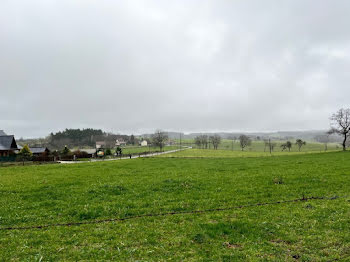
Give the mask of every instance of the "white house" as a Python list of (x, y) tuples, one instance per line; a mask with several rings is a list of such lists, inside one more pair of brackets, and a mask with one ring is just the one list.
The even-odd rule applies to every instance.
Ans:
[(142, 140), (144, 141), (141, 141), (140, 145), (143, 146), (147, 146), (148, 144), (146, 140)]
[(115, 145), (118, 146), (125, 146), (126, 144), (126, 142), (122, 140), (118, 140), (117, 138)]

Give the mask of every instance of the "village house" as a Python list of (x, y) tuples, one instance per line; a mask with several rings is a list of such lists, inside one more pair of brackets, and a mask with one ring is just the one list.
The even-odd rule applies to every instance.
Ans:
[(86, 153), (88, 158), (92, 158), (96, 156), (97, 149), (80, 149), (78, 150), (84, 153)]
[(103, 149), (107, 146), (106, 145), (105, 141), (96, 141), (96, 149)]
[(50, 150), (48, 148), (44, 147), (30, 147), (30, 151), (32, 152), (33, 156), (48, 156), (50, 154)]
[(147, 146), (148, 144), (146, 140), (144, 140), (140, 142), (140, 146)]
[[(0, 135), (0, 157), (7, 157), (14, 154), (18, 149), (18, 148), (17, 144), (13, 135), (8, 135), (4, 134), (6, 135)], [(4, 133), (3, 130), (2, 133)]]
[(118, 140), (117, 138), (115, 145), (116, 146), (125, 146), (127, 143), (125, 141), (121, 140)]

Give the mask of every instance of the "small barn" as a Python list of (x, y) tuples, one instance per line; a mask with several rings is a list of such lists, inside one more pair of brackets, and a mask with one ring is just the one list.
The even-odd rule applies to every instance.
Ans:
[(87, 155), (86, 156), (86, 157), (91, 158), (95, 157), (96, 155), (97, 150), (95, 149), (80, 149), (79, 151)]
[(148, 144), (146, 140), (144, 140), (140, 142), (140, 145), (143, 146), (147, 146)]
[(30, 151), (32, 152), (33, 156), (46, 156), (50, 154), (50, 150), (46, 147), (30, 147)]
[(115, 143), (115, 146), (125, 146), (127, 143), (123, 140), (119, 140), (117, 139)]
[(104, 149), (106, 146), (106, 142), (104, 141), (96, 141), (96, 149)]

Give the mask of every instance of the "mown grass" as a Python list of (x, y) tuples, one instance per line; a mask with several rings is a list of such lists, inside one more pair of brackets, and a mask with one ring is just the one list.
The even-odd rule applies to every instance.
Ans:
[[(122, 153), (125, 155), (130, 154), (134, 154), (145, 153), (145, 152), (149, 153), (156, 152), (160, 152), (160, 148), (158, 147), (150, 146), (152, 147), (146, 146), (142, 147), (138, 146), (134, 147), (122, 147)], [(179, 146), (163, 146), (165, 147), (161, 150), (164, 151), (169, 151), (177, 149), (179, 149)]]
[(146, 217), (117, 222), (78, 226), (23, 230), (0, 231), (0, 260), (34, 261), (71, 260), (162, 261), (166, 260), (213, 261), (318, 261), (346, 260), (350, 255), (350, 153), (334, 152), (321, 154), (306, 154), (253, 158), (218, 158), (214, 159), (158, 158), (66, 165), (33, 166), (4, 168), (0, 170), (0, 228), (71, 222), (89, 221), (146, 214), (155, 214), (172, 211), (187, 211), (229, 207), (255, 203), (294, 199), (304, 196), (339, 196), (335, 200), (323, 200), (251, 207), (226, 211), (154, 217)]
[[(243, 158), (248, 157), (252, 158), (259, 157), (284, 156), (298, 155), (307, 154), (314, 154), (315, 151), (284, 151), (283, 152), (279, 151), (275, 151), (270, 154), (270, 152), (258, 151), (241, 151), (233, 150), (235, 151), (227, 150), (223, 150), (217, 149), (219, 150), (209, 149), (199, 149), (193, 148), (195, 149), (188, 149), (181, 151), (157, 156), (157, 157), (168, 158), (177, 158), (175, 157), (182, 158)], [(317, 153), (321, 153), (338, 152), (334, 150), (333, 151), (330, 150), (326, 151), (321, 151)]]
[[(222, 139), (222, 140), (218, 147), (219, 150), (226, 150), (241, 151), (241, 146), (240, 148), (239, 139), (234, 141), (226, 139)], [(325, 145), (322, 143), (306, 141), (306, 145), (302, 145), (301, 151), (306, 152), (312, 151), (315, 152), (321, 152), (325, 151)], [(251, 145), (244, 148), (244, 151), (253, 152), (260, 152), (269, 151), (265, 145), (264, 141), (258, 141), (254, 140), (256, 141), (252, 141)], [(282, 150), (281, 145), (287, 141), (278, 141), (274, 140), (270, 142), (275, 144), (274, 152), (281, 152)], [(340, 144), (334, 143), (328, 143), (327, 146), (328, 151), (341, 150)], [(194, 140), (187, 139), (183, 141), (183, 144), (190, 145), (194, 148), (200, 149), (195, 145)], [(295, 140), (290, 140), (292, 144), (291, 152), (298, 152), (299, 150), (297, 145), (295, 145)], [(213, 149), (212, 145), (208, 145), (209, 149)]]

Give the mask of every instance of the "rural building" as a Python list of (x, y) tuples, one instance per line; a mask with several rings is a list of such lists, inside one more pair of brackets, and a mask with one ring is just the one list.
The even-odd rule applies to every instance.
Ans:
[(96, 153), (96, 149), (79, 149), (79, 151), (84, 152), (87, 154), (89, 158), (95, 157)]
[(115, 145), (116, 146), (125, 146), (126, 144), (126, 142), (122, 140), (118, 140), (117, 138)]
[(106, 142), (104, 141), (96, 141), (96, 149), (101, 149), (105, 148), (106, 144)]
[(169, 139), (167, 143), (167, 145), (175, 145), (176, 144), (175, 140), (173, 140)]
[(32, 152), (33, 156), (40, 156), (49, 155), (50, 151), (48, 148), (44, 147), (30, 147), (30, 151)]
[(17, 144), (13, 135), (4, 135), (0, 136), (0, 157), (7, 157), (15, 153), (18, 149)]
[(143, 146), (147, 146), (148, 144), (146, 140), (144, 140), (140, 142), (140, 145)]

